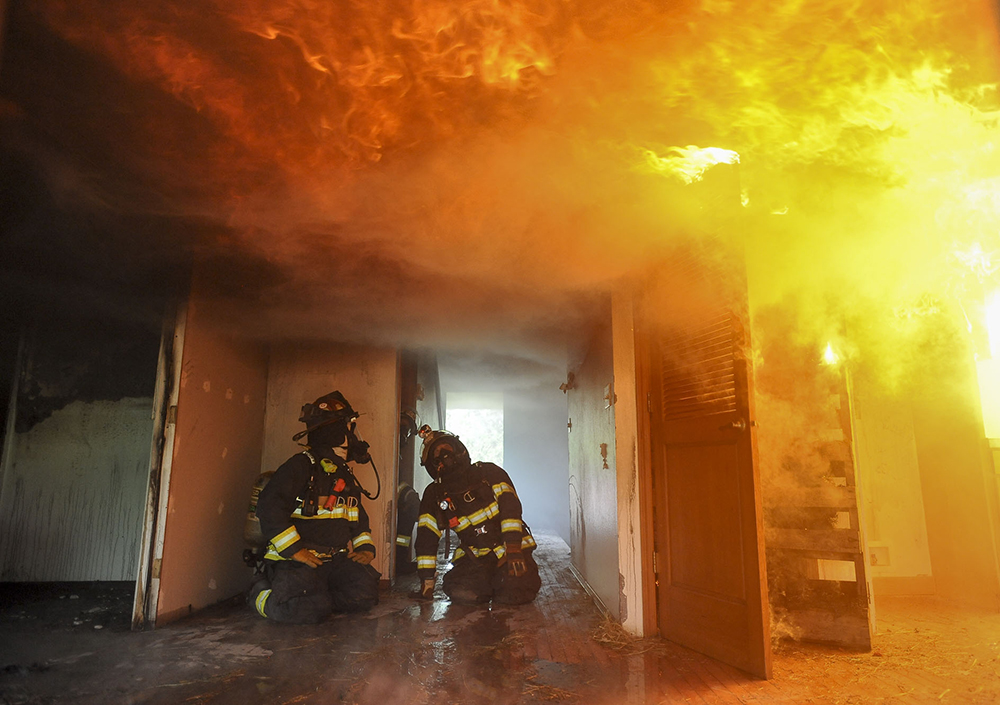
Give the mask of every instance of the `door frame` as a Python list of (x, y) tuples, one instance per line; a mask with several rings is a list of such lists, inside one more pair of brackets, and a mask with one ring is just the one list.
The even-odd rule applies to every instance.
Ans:
[(187, 316), (187, 303), (172, 303), (167, 305), (163, 321), (152, 410), (153, 420), (146, 504), (140, 545), (133, 603), (131, 627), (133, 631), (156, 627), (160, 571), (163, 547), (176, 422), (176, 409), (181, 379), (185, 328)]
[[(644, 610), (643, 633), (649, 635), (658, 635), (659, 621), (657, 591), (657, 552), (654, 516), (653, 471), (651, 413), (651, 379), (649, 347), (650, 341), (648, 329), (639, 316), (634, 319), (636, 370), (636, 380), (638, 467), (640, 499), (640, 526), (642, 534), (642, 545), (651, 549), (644, 552), (642, 563), (642, 589)], [(633, 316), (638, 312), (642, 288), (636, 288), (632, 290)]]

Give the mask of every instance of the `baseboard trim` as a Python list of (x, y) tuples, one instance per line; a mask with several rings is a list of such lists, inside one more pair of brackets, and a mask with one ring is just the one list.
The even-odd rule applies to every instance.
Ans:
[(936, 595), (935, 581), (932, 575), (919, 575), (917, 576), (885, 576), (872, 578), (872, 588), (875, 596)]
[(569, 566), (572, 573), (577, 580), (590, 597), (601, 612), (604, 617), (618, 621), (616, 617), (612, 614), (598, 594), (594, 591), (587, 581), (574, 564), (570, 562)]

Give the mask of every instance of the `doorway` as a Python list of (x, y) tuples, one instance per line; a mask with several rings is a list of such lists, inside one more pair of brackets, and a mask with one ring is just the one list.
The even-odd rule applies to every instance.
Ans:
[(119, 321), (50, 311), (36, 314), (32, 323), (23, 329), (11, 389), (0, 482), (0, 581), (26, 599), (71, 598), (73, 624), (89, 622), (92, 616), (127, 622), (138, 562), (148, 479), (150, 439), (153, 431), (152, 402), (160, 331), (136, 321)]

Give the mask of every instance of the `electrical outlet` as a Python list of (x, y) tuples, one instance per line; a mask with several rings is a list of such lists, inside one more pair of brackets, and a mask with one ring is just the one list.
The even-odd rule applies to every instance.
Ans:
[(869, 546), (870, 565), (875, 566), (885, 566), (890, 565), (890, 561), (889, 550), (887, 546), (873, 546)]

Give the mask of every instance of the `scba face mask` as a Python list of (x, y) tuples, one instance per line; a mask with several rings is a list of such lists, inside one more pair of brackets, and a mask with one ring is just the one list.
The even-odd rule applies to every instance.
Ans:
[(307, 428), (293, 436), (293, 440), (297, 441), (307, 435), (314, 436), (314, 440), (322, 438), (323, 443), (335, 448), (344, 445), (345, 437), (353, 433), (355, 421), (359, 415), (339, 391), (334, 391), (318, 399), (314, 402), (303, 405), (299, 419)]
[(358, 437), (355, 432), (356, 424), (352, 421), (348, 426), (346, 435), (347, 449), (346, 461), (364, 464), (370, 462), (371, 458), (369, 450), (370, 445)]
[(434, 431), (425, 425), (420, 429), (419, 434), (423, 439), (423, 446), (421, 454), (421, 463), (431, 477), (438, 481), (442, 480), (461, 472), (469, 465), (469, 455), (466, 448), (456, 435), (446, 431)]

